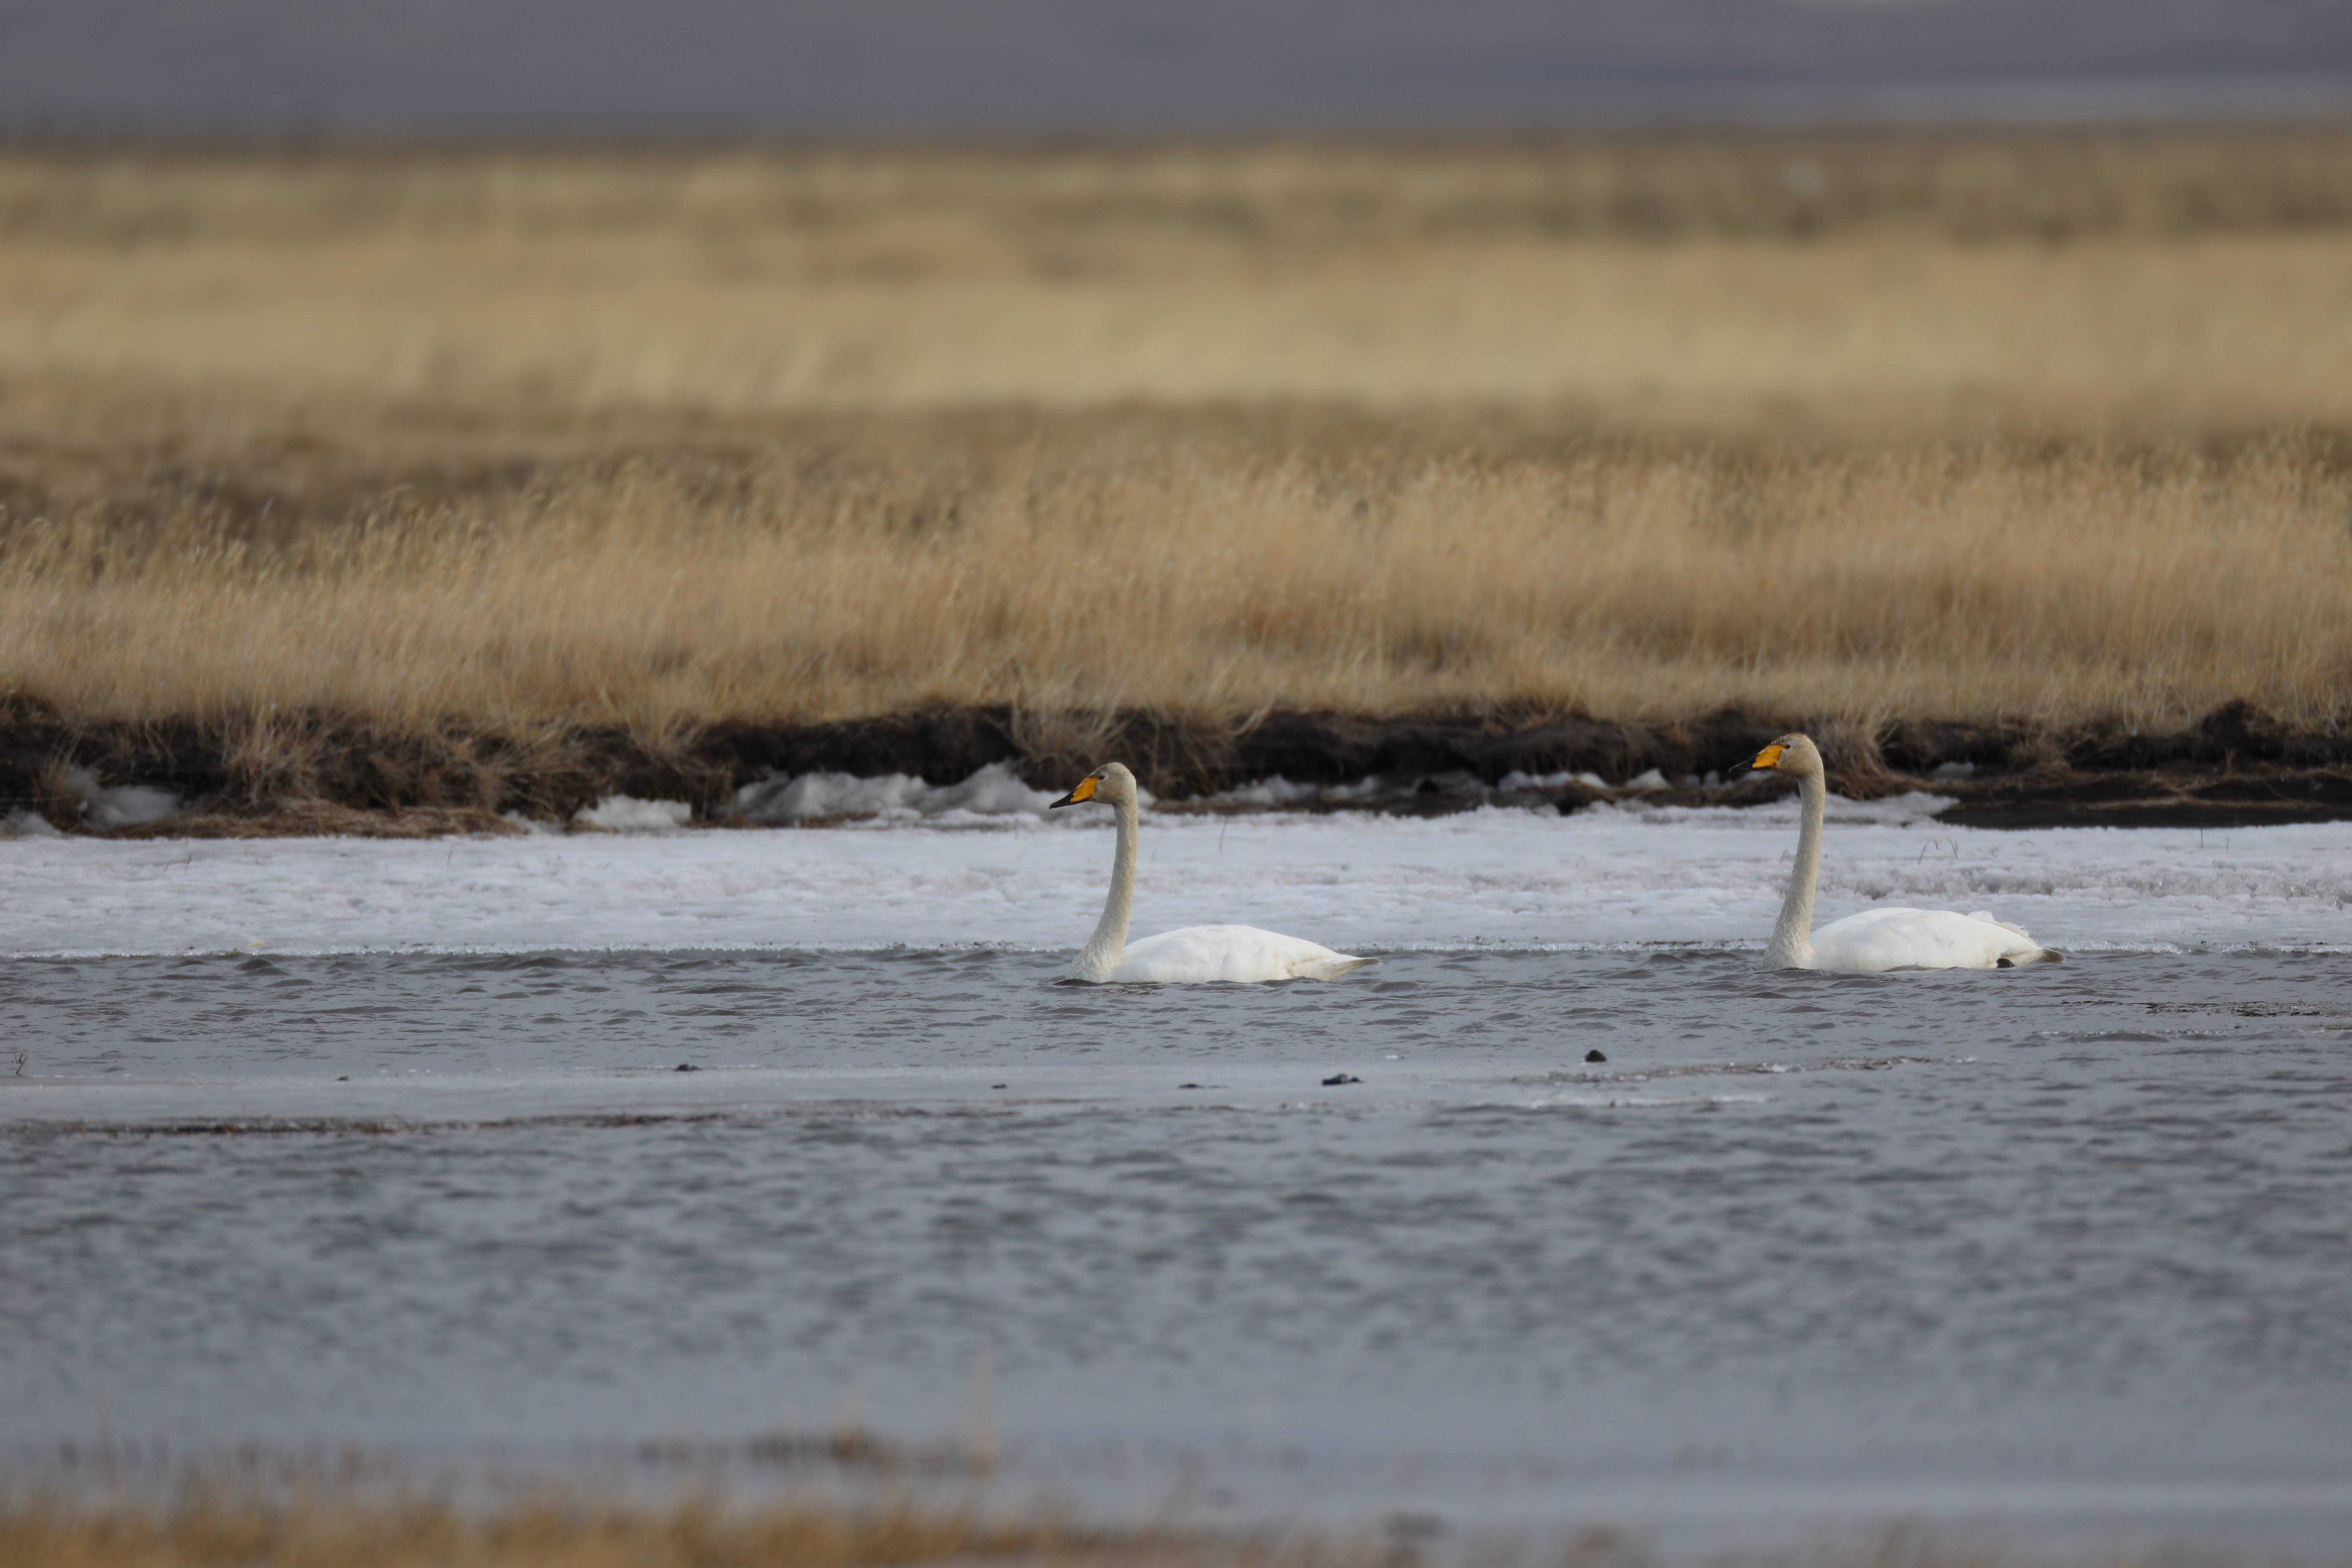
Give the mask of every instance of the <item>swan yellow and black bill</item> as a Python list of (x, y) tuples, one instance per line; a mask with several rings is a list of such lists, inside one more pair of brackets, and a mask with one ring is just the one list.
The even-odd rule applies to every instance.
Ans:
[(1781, 742), (1775, 742), (1763, 748), (1748, 764), (1750, 769), (1759, 771), (1774, 769), (1787, 748)]
[(1091, 775), (1083, 780), (1066, 795), (1051, 803), (1049, 809), (1087, 802), (1095, 797), (1099, 781)]

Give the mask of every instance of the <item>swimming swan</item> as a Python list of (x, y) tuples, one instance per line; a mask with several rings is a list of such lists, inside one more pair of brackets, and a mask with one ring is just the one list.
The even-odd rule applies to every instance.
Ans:
[(2039, 946), (2023, 930), (1980, 912), (1966, 915), (1952, 911), (1898, 908), (1873, 908), (1810, 931), (1820, 860), (1826, 792), (1823, 763), (1815, 744), (1802, 733), (1791, 733), (1765, 747), (1748, 766), (1796, 777), (1802, 803), (1802, 827), (1790, 886), (1766, 954), (1766, 963), (1775, 967), (1865, 972), (1963, 968), (2004, 969), (2039, 962), (2063, 963), (2062, 952)]
[(1117, 844), (1110, 891), (1096, 931), (1066, 973), (1068, 978), (1089, 982), (1154, 983), (1260, 982), (1302, 978), (1332, 979), (1378, 961), (1337, 952), (1318, 943), (1245, 926), (1220, 925), (1188, 927), (1153, 936), (1129, 946), (1126, 940), (1133, 900), (1139, 814), (1136, 780), (1126, 766), (1114, 762), (1096, 770), (1051, 806), (1057, 808), (1097, 800), (1111, 805), (1117, 814)]

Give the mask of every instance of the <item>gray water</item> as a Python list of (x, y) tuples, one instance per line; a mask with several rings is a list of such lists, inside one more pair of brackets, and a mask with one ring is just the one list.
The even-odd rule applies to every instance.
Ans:
[(1190, 1502), (1251, 1518), (1410, 1508), (1475, 1524), (1599, 1519), (1691, 1535), (1902, 1513), (1998, 1521), (2007, 1530), (2344, 1542), (2352, 1531), (2352, 964), (2326, 954), (2103, 955), (2011, 973), (1846, 976), (1759, 972), (1745, 953), (1402, 953), (1339, 984), (1149, 990), (1053, 985), (1057, 959), (1031, 953), (665, 953), (12, 961), (1, 965), (0, 1440), (19, 1468), (91, 1437), (205, 1447), (333, 1441), (443, 1457), (489, 1451), (563, 1465), (654, 1438), (714, 1444), (852, 1421), (914, 1439), (993, 1426), (1013, 1483), (1114, 1509)]

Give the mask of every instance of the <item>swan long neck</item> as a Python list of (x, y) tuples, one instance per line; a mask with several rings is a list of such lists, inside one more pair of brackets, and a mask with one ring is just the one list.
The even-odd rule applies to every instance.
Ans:
[(1131, 914), (1138, 847), (1139, 806), (1132, 799), (1113, 803), (1116, 815), (1116, 851), (1110, 889), (1096, 930), (1069, 970), (1072, 977), (1100, 981), (1115, 971), (1123, 955)]
[(1779, 967), (1811, 968), (1812, 952), (1810, 937), (1821, 856), (1826, 795), (1825, 781), (1817, 775), (1800, 778), (1801, 810), (1801, 836), (1788, 889), (1767, 951), (1767, 963)]

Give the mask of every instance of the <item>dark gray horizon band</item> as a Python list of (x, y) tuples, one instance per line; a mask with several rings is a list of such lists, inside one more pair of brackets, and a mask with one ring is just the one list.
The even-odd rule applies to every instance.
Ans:
[(1178, 14), (1135, 0), (1003, 0), (981, 8), (947, 0), (903, 0), (884, 11), (835, 0), (778, 8), (743, 0), (688, 0), (656, 9), (609, 0), (482, 0), (478, 5), (379, 7), (336, 0), (132, 0), (100, 8), (73, 0), (21, 0), (0, 13), (0, 130), (17, 135), (379, 133), (913, 133), (1475, 129), (1690, 121), (2094, 121), (2352, 114), (2352, 9), (2330, 0), (2191, 0), (2156, 10), (2122, 0), (1898, 0), (1865, 6), (1816, 0), (1662, 0), (1642, 6), (1477, 0), (1441, 10), (1402, 0), (1204, 1)]

